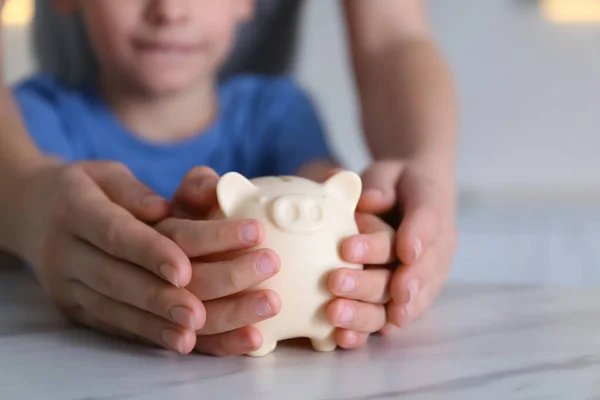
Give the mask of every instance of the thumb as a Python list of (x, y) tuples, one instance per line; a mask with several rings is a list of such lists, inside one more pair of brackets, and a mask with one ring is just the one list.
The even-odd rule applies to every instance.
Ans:
[(220, 176), (211, 168), (204, 166), (194, 168), (187, 173), (173, 197), (172, 206), (175, 214), (183, 214), (195, 218), (204, 218), (218, 204), (216, 190), (216, 186)]
[(403, 163), (396, 161), (381, 161), (373, 164), (362, 173), (363, 191), (357, 207), (357, 211), (367, 213), (380, 214), (390, 211), (397, 203), (396, 187), (403, 169)]
[(433, 183), (426, 180), (406, 175), (399, 181), (398, 192), (403, 209), (403, 218), (397, 234), (397, 253), (402, 262), (408, 264), (416, 262), (437, 237), (441, 231), (442, 215), (443, 211), (442, 204), (445, 195)]
[(140, 182), (128, 168), (120, 163), (106, 162), (99, 162), (84, 162), (80, 164), (88, 175), (98, 186), (111, 201), (123, 208), (137, 218), (145, 222), (153, 222), (167, 217), (169, 212), (169, 205), (168, 201), (155, 193), (148, 187)]

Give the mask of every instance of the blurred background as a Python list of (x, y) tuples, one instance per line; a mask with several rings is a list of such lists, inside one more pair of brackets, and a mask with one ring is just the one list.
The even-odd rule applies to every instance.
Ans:
[[(460, 191), (459, 214), (460, 243), (450, 279), (455, 282), (481, 283), (570, 284), (600, 285), (600, 114), (600, 0), (428, 0), (427, 4), (436, 34), (456, 77), (462, 109), (461, 143), (457, 178)], [(338, 0), (307, 0), (303, 10), (298, 61), (294, 73), (312, 94), (319, 105), (329, 130), (332, 143), (350, 168), (359, 171), (369, 162), (358, 128), (355, 97), (347, 55), (344, 28)], [(29, 23), (32, 12), (32, 0), (8, 0), (4, 14), (5, 79), (12, 83), (35, 71), (30, 49)]]

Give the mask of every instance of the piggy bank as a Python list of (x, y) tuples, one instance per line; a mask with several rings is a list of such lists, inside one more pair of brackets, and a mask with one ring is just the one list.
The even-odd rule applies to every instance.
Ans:
[(263, 335), (263, 347), (247, 355), (252, 356), (264, 356), (275, 350), (278, 341), (295, 338), (309, 338), (316, 351), (333, 351), (336, 347), (334, 328), (327, 320), (326, 307), (333, 297), (327, 286), (328, 277), (333, 270), (344, 267), (362, 269), (362, 265), (348, 263), (341, 258), (341, 244), (347, 238), (358, 233), (354, 214), (363, 186), (358, 175), (348, 171), (341, 171), (322, 184), (296, 176), (264, 177), (249, 180), (235, 172), (223, 175), (217, 185), (218, 210), (212, 218), (244, 219), (251, 218), (259, 221), (264, 225), (265, 235), (261, 244), (253, 249), (268, 248), (276, 252), (281, 260), (281, 267), (279, 273), (249, 290), (268, 289), (275, 291), (281, 297), (281, 309), (278, 315), (254, 325)]

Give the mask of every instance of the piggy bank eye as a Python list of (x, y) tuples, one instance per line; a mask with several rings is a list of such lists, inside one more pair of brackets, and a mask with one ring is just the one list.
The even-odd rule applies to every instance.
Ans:
[(281, 225), (286, 226), (290, 226), (297, 222), (300, 217), (300, 211), (296, 203), (292, 201), (287, 201), (283, 200), (277, 203), (274, 211), (276, 220), (279, 220)]
[(264, 204), (267, 202), (267, 197), (265, 196), (259, 196), (255, 198), (256, 203), (263, 205)]
[(308, 201), (310, 202), (305, 203), (305, 210), (304, 214), (309, 221), (313, 222), (317, 222), (321, 220), (322, 216), (322, 210), (320, 206), (313, 201)]

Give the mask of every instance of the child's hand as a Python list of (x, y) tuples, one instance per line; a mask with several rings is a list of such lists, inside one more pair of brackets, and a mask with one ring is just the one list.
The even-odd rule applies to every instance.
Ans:
[[(226, 230), (215, 229), (223, 222), (206, 221), (207, 214), (217, 206), (216, 187), (219, 176), (215, 171), (203, 166), (195, 168), (188, 172), (174, 196), (173, 207), (175, 217), (157, 225), (158, 229), (177, 243), (193, 261), (193, 275), (188, 289), (202, 300), (206, 308), (207, 317), (205, 326), (198, 331), (196, 350), (208, 354), (222, 356), (245, 354), (260, 348), (263, 339), (259, 331), (251, 326), (263, 320), (277, 315), (280, 309), (280, 298), (275, 292), (267, 290), (247, 290), (276, 274), (280, 267), (280, 260), (273, 251), (266, 249), (257, 250), (232, 260), (216, 262), (211, 255), (218, 253), (225, 247), (232, 249), (244, 249), (259, 245), (264, 236), (263, 226), (256, 220), (229, 220)], [(213, 231), (211, 239), (198, 237), (204, 230)]]
[(280, 270), (280, 260), (273, 251), (266, 249), (255, 250), (233, 259), (218, 260), (220, 253), (233, 250), (242, 250), (259, 245), (264, 236), (262, 225), (255, 220), (197, 221), (175, 218), (171, 218), (158, 224), (156, 229), (174, 240), (192, 260), (193, 275), (187, 289), (202, 301), (206, 310), (206, 322), (202, 328), (197, 330), (196, 350), (212, 355), (223, 356), (244, 354), (258, 349), (262, 343), (262, 338), (258, 330), (249, 326), (276, 315), (280, 310), (280, 300), (277, 294), (269, 290), (246, 290), (275, 275)]
[(359, 234), (351, 237), (342, 244), (342, 257), (348, 262), (365, 264), (365, 270), (359, 270), (342, 268), (336, 271), (330, 276), (329, 285), (331, 292), (340, 298), (333, 300), (328, 307), (328, 316), (330, 323), (337, 327), (336, 340), (339, 346), (350, 349), (362, 346), (371, 333), (382, 331), (388, 325), (386, 307), (390, 299), (389, 292), (389, 284), (394, 271), (388, 265), (396, 260), (395, 253), (395, 230), (373, 214), (357, 213), (356, 220), (359, 230)]
[(74, 164), (49, 166), (30, 175), (23, 184), (27, 192), (19, 199), (23, 206), (23, 223), (14, 229), (19, 244), (18, 255), (31, 264), (40, 283), (67, 318), (104, 332), (147, 341), (185, 353), (193, 349), (196, 337), (194, 331), (204, 326), (205, 310), (200, 300), (184, 288), (189, 282), (192, 274), (189, 259), (179, 247), (147, 224), (168, 217), (168, 203), (154, 194), (134, 178), (130, 172), (120, 164), (101, 162), (89, 162)]

